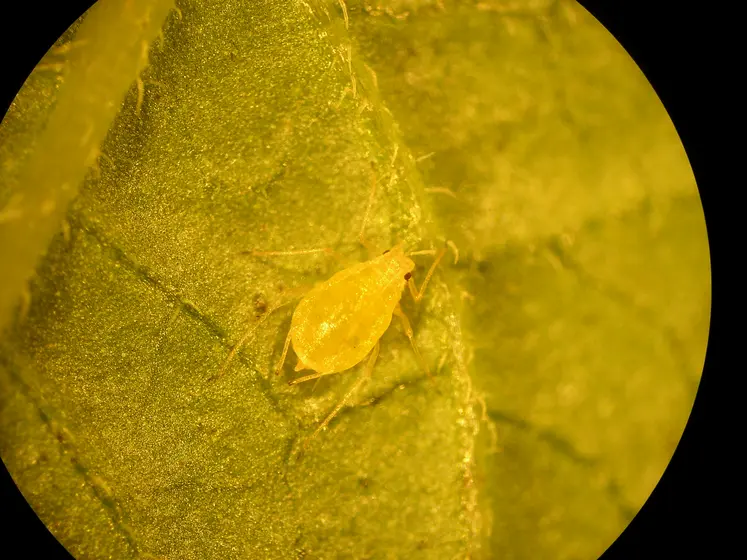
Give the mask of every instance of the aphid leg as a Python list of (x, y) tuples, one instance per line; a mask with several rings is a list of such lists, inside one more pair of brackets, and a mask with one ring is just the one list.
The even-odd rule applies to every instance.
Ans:
[[(427, 249), (423, 250), (414, 251), (407, 253), (407, 256), (422, 255), (437, 255), (439, 251), (434, 249)], [(453, 241), (449, 240), (446, 243), (447, 245), (452, 251), (454, 255), (454, 265), (458, 264), (459, 256), (459, 252), (457, 247)]]
[(414, 251), (407, 253), (407, 256), (426, 255), (437, 255), (438, 251), (439, 250), (433, 249), (423, 249), (425, 250), (420, 250)]
[(411, 275), (407, 279), (410, 292), (415, 302), (419, 302), (422, 298), (426, 287), (436, 268), (446, 251), (446, 248), (442, 248), (438, 253), (425, 278), (421, 286), (420, 290), (418, 290)]
[(433, 187), (429, 188), (424, 188), (425, 192), (432, 193), (439, 193), (447, 195), (455, 199), (458, 199), (457, 195), (451, 190), (447, 188), (441, 187)]
[(410, 342), (420, 366), (432, 381), (433, 377), (426, 363), (418, 349), (415, 343), (413, 330), (409, 321), (409, 320), (401, 308), (399, 304), (394, 308), (393, 314), (399, 317), (406, 335)]
[(293, 330), (289, 329), (284, 345), (281, 357), (275, 369), (275, 375), (279, 375), (281, 373), (288, 351), (291, 340), (292, 331)]
[(297, 385), (301, 383), (317, 379), (328, 375), (332, 375), (340, 372), (324, 373), (320, 373), (316, 372), (316, 373), (311, 374), (294, 379), (287, 383), (291, 386)]
[(447, 246), (451, 249), (454, 254), (454, 265), (458, 264), (459, 258), (459, 251), (456, 245), (453, 241), (449, 240), (447, 242)]
[(331, 412), (312, 434), (305, 441), (302, 448), (302, 452), (305, 451), (310, 441), (316, 437), (331, 421), (345, 405), (352, 395), (360, 388), (362, 384), (370, 378), (371, 374), (379, 353), (379, 344), (378, 342), (372, 350), (363, 372), (359, 379), (353, 385)]
[(229, 364), (241, 348), (246, 342), (268, 318), (274, 311), (292, 302), (294, 300), (288, 300), (269, 309), (260, 320), (253, 324), (244, 334), (236, 345), (232, 349), (223, 365), (218, 373), (208, 380), (212, 381), (216, 380), (223, 376)]

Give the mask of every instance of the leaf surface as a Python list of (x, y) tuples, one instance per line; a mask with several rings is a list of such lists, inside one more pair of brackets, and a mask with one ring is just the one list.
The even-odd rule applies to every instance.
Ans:
[[(692, 404), (705, 350), (710, 303), (707, 240), (694, 180), (673, 127), (644, 77), (605, 30), (574, 3), (421, 1), (269, 2), (185, 2), (168, 18), (138, 85), (133, 83), (61, 232), (37, 270), (29, 302), (4, 340), (0, 376), (0, 453), (26, 498), (65, 546), (78, 558), (595, 558), (612, 542), (647, 498), (671, 456)], [(396, 319), (384, 337), (373, 377), (298, 461), (295, 451), (360, 375), (360, 369), (291, 388), (292, 351), (282, 377), (270, 375), (286, 338), (295, 291), (324, 280), (343, 265), (366, 257), (357, 240), (368, 205), (372, 175), (378, 184), (365, 235), (381, 251), (401, 240), (414, 250), (455, 242), (460, 260), (445, 259), (420, 306), (402, 298), (420, 349), (437, 376), (428, 384)], [(4, 124), (0, 161), (12, 161), (13, 141), (40, 129), (58, 86), (35, 74)], [(342, 256), (250, 257), (241, 252), (331, 247)], [(230, 350), (250, 330), (252, 334), (220, 376)], [(422, 279), (433, 257), (417, 256), (416, 280)]]

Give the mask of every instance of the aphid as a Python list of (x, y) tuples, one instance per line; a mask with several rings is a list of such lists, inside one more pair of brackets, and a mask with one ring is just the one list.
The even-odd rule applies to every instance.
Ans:
[(351, 266), (335, 274), (328, 280), (315, 286), (302, 299), (295, 310), (280, 361), (276, 369), (278, 374), (283, 365), (291, 341), (298, 360), (295, 371), (310, 369), (318, 373), (293, 380), (293, 384), (344, 371), (360, 363), (372, 350), (389, 326), (393, 315), (398, 316), (422, 366), (427, 372), (427, 367), (414, 343), (412, 328), (399, 303), (405, 286), (409, 286), (411, 294), (416, 302), (422, 298), (423, 291), (444, 251), (441, 251), (426, 277), (420, 290), (416, 287), (411, 273), (416, 264), (404, 253), (401, 245), (397, 245), (390, 250), (371, 260)]
[[(275, 369), (276, 375), (281, 372), (291, 343), (298, 360), (295, 371), (310, 370), (315, 372), (295, 379), (288, 383), (294, 385), (351, 369), (368, 357), (362, 375), (333, 410), (306, 441), (306, 444), (327, 426), (348, 400), (371, 374), (379, 352), (379, 340), (389, 327), (394, 315), (399, 318), (421, 368), (430, 376), (430, 372), (414, 341), (413, 330), (407, 317), (399, 304), (406, 286), (415, 302), (419, 302), (438, 264), (446, 252), (446, 247), (438, 251), (426, 250), (405, 254), (403, 244), (399, 243), (373, 259), (353, 265), (338, 272), (326, 281), (318, 284), (305, 294), (295, 309), (280, 359)], [(408, 257), (419, 254), (436, 254), (435, 259), (418, 290), (412, 275), (416, 264)], [(320, 253), (335, 253), (330, 249), (309, 249), (292, 251), (251, 251), (253, 256), (281, 256)], [(361, 244), (371, 249), (362, 236), (375, 193), (375, 178), (359, 238)], [(231, 352), (229, 360), (246, 337)]]

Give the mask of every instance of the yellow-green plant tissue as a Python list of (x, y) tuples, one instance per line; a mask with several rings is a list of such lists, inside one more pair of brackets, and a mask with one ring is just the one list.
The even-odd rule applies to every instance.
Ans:
[[(702, 373), (710, 318), (710, 263), (704, 216), (694, 177), (675, 127), (642, 72), (605, 28), (573, 0), (100, 0), (63, 35), (30, 75), (0, 125), (0, 455), (26, 500), (62, 545), (77, 559), (183, 560), (385, 558), (429, 559), (594, 560), (613, 543), (651, 494), (681, 437)], [(306, 346), (339, 331), (340, 317), (354, 318), (348, 339), (327, 338), (321, 358), (357, 355), (351, 368), (293, 385), (289, 381), (315, 373), (288, 335), (299, 301), (336, 273), (379, 256), (364, 278), (324, 284), (335, 305), (304, 307)], [(375, 331), (379, 358), (352, 350)], [(385, 284), (393, 295), (385, 314), (377, 302)], [(412, 297), (440, 256), (421, 300)], [(346, 293), (360, 294), (360, 308), (347, 306)]]

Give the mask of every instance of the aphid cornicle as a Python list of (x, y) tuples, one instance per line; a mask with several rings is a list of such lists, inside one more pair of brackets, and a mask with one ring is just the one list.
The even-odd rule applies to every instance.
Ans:
[[(305, 294), (295, 309), (280, 359), (275, 369), (276, 374), (282, 370), (291, 342), (298, 361), (295, 370), (311, 370), (315, 373), (294, 379), (289, 384), (294, 385), (353, 368), (368, 356), (363, 374), (309, 438), (306, 444), (327, 425), (370, 374), (377, 359), (380, 339), (389, 327), (394, 315), (398, 316), (421, 368), (430, 376), (430, 372), (415, 343), (409, 320), (400, 307), (400, 301), (406, 285), (415, 301), (419, 302), (427, 285), (446, 249), (418, 251), (408, 255), (436, 253), (436, 257), (418, 290), (412, 276), (415, 264), (404, 251), (402, 243), (370, 260), (353, 265), (338, 272), (326, 281), (318, 284)], [(333, 252), (329, 249), (310, 249), (293, 251), (250, 251), (253, 256), (281, 256)], [(360, 243), (371, 249), (362, 236), (375, 192), (374, 177), (369, 205), (361, 227)], [(247, 338), (247, 333), (229, 355), (227, 363)]]

